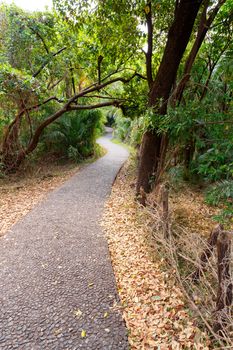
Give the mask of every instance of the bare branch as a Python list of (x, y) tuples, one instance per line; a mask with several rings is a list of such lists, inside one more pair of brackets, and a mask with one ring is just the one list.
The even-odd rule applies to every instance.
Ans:
[(37, 72), (33, 74), (34, 79), (37, 75), (41, 74), (40, 73), (51, 60), (52, 58), (56, 56), (62, 52), (67, 48), (65, 47), (64, 47), (60, 49), (56, 52), (51, 55), (52, 56), (48, 58), (37, 71)]
[(73, 68), (71, 62), (70, 65), (70, 70), (71, 76), (72, 86), (74, 94), (76, 93), (75, 83), (74, 72), (73, 74), (74, 68), (74, 66)]
[(41, 40), (46, 52), (47, 52), (48, 55), (50, 53), (47, 45), (46, 44), (44, 39), (41, 34), (32, 27), (30, 26), (28, 26), (31, 31), (37, 36), (38, 36), (40, 40)]
[(61, 78), (53, 84), (52, 85), (47, 87), (50, 91), (51, 90), (57, 86), (64, 78), (63, 76), (62, 78)]
[[(111, 100), (91, 105), (83, 105), (77, 104), (78, 99), (82, 97), (88, 97), (87, 95), (93, 92), (99, 91), (103, 89), (108, 86), (117, 82), (127, 83), (131, 81), (134, 77), (139, 76), (136, 72), (129, 78), (118, 77), (114, 79), (105, 82), (101, 84), (96, 84), (76, 94), (72, 97), (58, 110), (43, 121), (41, 123), (36, 129), (32, 138), (29, 143), (28, 147), (20, 153), (20, 161), (27, 155), (31, 153), (36, 147), (39, 141), (41, 134), (45, 128), (60, 117), (65, 113), (69, 111), (78, 110), (87, 110), (109, 106), (113, 106), (120, 107), (122, 103), (122, 100), (112, 99)], [(43, 102), (33, 106), (29, 107), (21, 112), (22, 115), (27, 111), (39, 108), (41, 106), (53, 100), (63, 103), (64, 101), (59, 100), (56, 96), (52, 96)]]
[(98, 58), (98, 83), (101, 84), (101, 65), (103, 58), (103, 57), (101, 54)]
[[(87, 96), (83, 96), (83, 98), (99, 98), (104, 99), (115, 100), (117, 99), (116, 98), (116, 97), (109, 96), (97, 95), (85, 95)], [(119, 100), (117, 101), (129, 101), (129, 99), (120, 98), (116, 100)]]
[(81, 110), (90, 110), (104, 107), (108, 106), (112, 106), (119, 107), (122, 102), (122, 101), (117, 100), (113, 100), (113, 101), (104, 102), (92, 105), (73, 105), (69, 107), (68, 106), (68, 111)]

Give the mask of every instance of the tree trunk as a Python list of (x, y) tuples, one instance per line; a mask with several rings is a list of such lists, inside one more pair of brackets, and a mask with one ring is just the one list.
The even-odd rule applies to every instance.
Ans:
[(216, 304), (216, 320), (214, 326), (214, 331), (223, 335), (227, 332), (227, 326), (230, 325), (230, 320), (229, 316), (231, 312), (231, 308), (233, 297), (233, 286), (231, 274), (231, 243), (233, 232), (224, 231), (219, 237), (217, 242), (218, 262), (218, 275), (219, 285)]
[[(185, 181), (188, 181), (190, 178), (190, 166), (191, 162), (193, 159), (194, 154), (195, 150), (195, 141), (191, 136), (189, 140), (187, 143), (186, 143), (184, 151), (184, 173), (183, 177)], [(190, 131), (191, 135), (193, 135), (193, 130)]]
[(21, 109), (21, 110), (6, 130), (3, 140), (2, 145), (1, 158), (1, 162), (3, 165), (3, 167), (6, 172), (10, 172), (15, 171), (18, 166), (19, 163), (21, 163), (21, 158), (23, 158), (24, 151), (20, 143), (19, 136), (20, 138), (20, 130), (22, 119), (24, 114), (24, 110), (23, 105)]
[[(185, 66), (182, 79), (178, 85), (175, 92), (174, 99), (180, 103), (183, 95), (184, 90), (190, 78), (190, 76), (191, 70), (199, 50), (203, 42), (210, 27), (219, 11), (221, 7), (225, 2), (227, 0), (219, 0), (215, 7), (212, 10), (207, 20), (207, 10), (210, 2), (209, 0), (205, 0), (204, 3), (204, 7), (202, 12), (198, 30), (197, 35), (191, 50), (185, 63)], [(185, 76), (186, 78), (184, 82), (184, 80)]]
[(221, 234), (223, 230), (223, 226), (222, 225), (218, 225), (212, 230), (209, 238), (207, 244), (207, 246), (202, 253), (200, 257), (199, 266), (196, 270), (192, 275), (192, 280), (194, 283), (198, 283), (200, 279), (202, 272), (204, 272), (206, 268), (206, 266), (209, 260), (213, 253), (214, 247), (216, 246), (218, 238)]
[(157, 135), (154, 131), (147, 131), (144, 135), (140, 151), (139, 165), (139, 169), (137, 181), (136, 191), (138, 195), (140, 191), (141, 186), (146, 193), (150, 192), (154, 177), (155, 176), (154, 171), (157, 167), (157, 164), (160, 150), (161, 140), (161, 136)]
[(163, 134), (161, 140), (160, 148), (160, 152), (158, 156), (157, 172), (156, 173), (155, 183), (157, 184), (160, 182), (160, 178), (161, 179), (165, 169), (165, 164), (167, 151), (169, 143), (169, 141), (168, 134)]
[[(167, 105), (169, 96), (176, 77), (177, 71), (184, 52), (188, 43), (196, 17), (202, 1), (200, 0), (181, 0), (177, 6), (175, 12), (175, 17), (172, 25), (169, 31), (167, 41), (162, 60), (155, 79), (151, 86), (148, 105), (154, 109), (154, 112), (160, 115), (165, 115), (167, 111)], [(141, 186), (147, 193), (151, 187), (149, 182), (153, 175), (157, 178), (157, 171), (160, 153), (161, 141), (161, 135), (157, 134), (156, 128), (154, 131), (147, 131), (144, 135), (142, 143), (137, 184), (137, 191), (138, 193)]]
[(18, 114), (14, 120), (9, 126), (5, 134), (2, 147), (1, 158), (1, 162), (3, 166), (5, 172), (8, 173), (16, 171), (23, 161), (25, 160), (26, 156), (33, 152), (37, 146), (39, 142), (40, 137), (45, 128), (57, 119), (68, 110), (64, 107), (63, 107), (41, 123), (34, 132), (25, 150), (20, 143), (19, 139), (21, 122), (23, 116), (25, 112), (25, 108)]

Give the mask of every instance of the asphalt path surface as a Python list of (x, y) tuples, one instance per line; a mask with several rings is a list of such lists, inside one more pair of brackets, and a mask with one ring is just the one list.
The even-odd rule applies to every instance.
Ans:
[(105, 350), (109, 349), (124, 350), (128, 349), (127, 332), (120, 312), (114, 305), (119, 302), (106, 239), (99, 224), (105, 201), (110, 192), (113, 181), (120, 168), (128, 156), (128, 152), (122, 147), (111, 142), (109, 134), (98, 140), (100, 144), (108, 150), (107, 154), (95, 162), (83, 168), (74, 176), (59, 188), (49, 194), (43, 202), (38, 205), (9, 231), (5, 236), (0, 239), (0, 350), (7, 350), (17, 349), (24, 350), (50, 349), (63, 350), (87, 349), (92, 350)]

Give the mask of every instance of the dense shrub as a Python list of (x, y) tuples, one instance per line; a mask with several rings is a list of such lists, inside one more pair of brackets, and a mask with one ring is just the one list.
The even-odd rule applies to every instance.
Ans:
[(138, 118), (135, 118), (131, 123), (131, 130), (130, 141), (132, 146), (137, 146), (141, 144), (143, 134), (145, 131), (145, 118), (146, 117), (142, 116)]
[(94, 154), (96, 138), (103, 132), (103, 122), (104, 122), (102, 114), (99, 110), (91, 110), (87, 111), (71, 112), (66, 114), (48, 128), (43, 138), (47, 150), (58, 153), (77, 162)]
[(233, 176), (233, 163), (232, 159), (233, 149), (233, 145), (228, 142), (224, 142), (220, 144), (213, 144), (211, 148), (207, 149), (203, 154), (199, 154), (194, 164), (194, 170), (200, 175), (206, 179), (212, 181), (217, 181), (221, 179), (231, 179)]
[(224, 180), (226, 181), (222, 181), (216, 184), (211, 186), (206, 193), (206, 202), (211, 205), (218, 205), (223, 203), (227, 201), (232, 202), (233, 202), (233, 181), (232, 181)]
[(120, 140), (121, 141), (129, 141), (130, 134), (131, 128), (131, 119), (123, 116), (121, 112), (119, 111), (120, 112), (116, 112), (114, 116), (115, 121), (114, 126), (114, 137)]
[(146, 115), (143, 115), (139, 117), (135, 117), (134, 119), (127, 117), (118, 112), (115, 116), (114, 132), (114, 136), (120, 140), (128, 143), (133, 146), (137, 146), (140, 145), (142, 138), (143, 134), (145, 131), (148, 123), (148, 119)]
[(233, 218), (233, 180), (224, 180), (213, 185), (206, 191), (205, 198), (206, 203), (213, 206), (221, 206), (222, 210), (219, 215), (214, 218), (218, 220), (218, 221), (223, 222), (231, 222)]

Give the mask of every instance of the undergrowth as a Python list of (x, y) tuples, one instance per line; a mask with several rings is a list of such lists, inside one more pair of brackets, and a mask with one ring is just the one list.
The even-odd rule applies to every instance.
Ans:
[(220, 213), (214, 217), (218, 222), (224, 223), (229, 225), (233, 223), (233, 180), (224, 180), (222, 181), (209, 187), (205, 194), (205, 200), (207, 204), (214, 206), (221, 206), (222, 209)]
[[(217, 255), (215, 249), (213, 254), (207, 261), (205, 268), (201, 268), (200, 257), (204, 250), (208, 248), (207, 238), (201, 234), (199, 230), (177, 221), (176, 217), (173, 213), (173, 202), (169, 207), (169, 214), (167, 219), (168, 225), (168, 238), (166, 239), (164, 235), (164, 228), (165, 223), (163, 217), (162, 200), (161, 191), (158, 191), (149, 197), (147, 206), (144, 210), (146, 215), (150, 218), (149, 224), (146, 228), (150, 230), (154, 245), (154, 254), (155, 258), (160, 259), (164, 262), (164, 269), (169, 272), (171, 276), (175, 276), (180, 287), (199, 326), (203, 327), (207, 330), (212, 341), (211, 348), (218, 349), (230, 349), (233, 345), (233, 335), (232, 331), (233, 317), (233, 312), (223, 310), (226, 321), (223, 334), (214, 332), (214, 325), (219, 319), (219, 314), (216, 310), (216, 305), (218, 286), (218, 272)], [(231, 185), (227, 190), (223, 183), (221, 184), (223, 191), (219, 194), (219, 188), (209, 193), (209, 203), (219, 204), (231, 195)], [(193, 278), (193, 273), (200, 268), (200, 278), (197, 283)], [(233, 255), (230, 263), (233, 270)]]

